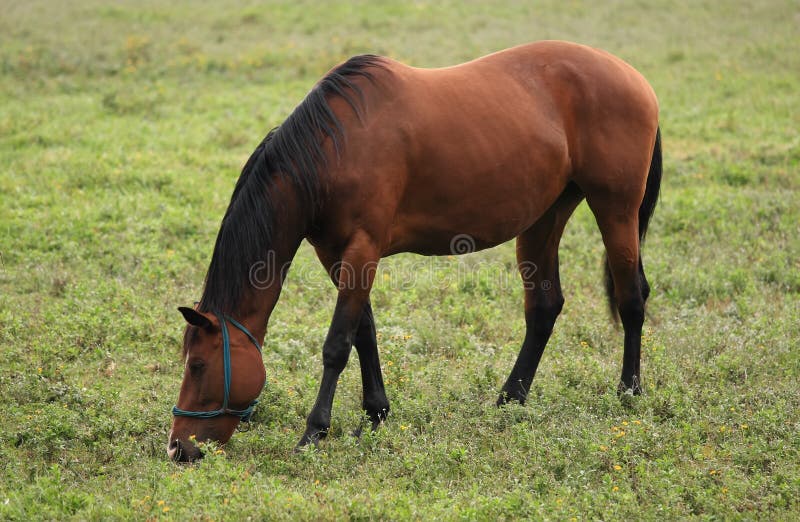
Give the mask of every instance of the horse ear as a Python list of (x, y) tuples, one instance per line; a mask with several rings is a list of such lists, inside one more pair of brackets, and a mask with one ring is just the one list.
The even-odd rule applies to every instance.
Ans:
[(201, 328), (208, 328), (212, 326), (211, 321), (206, 317), (194, 309), (186, 307), (178, 307), (178, 311), (180, 311), (187, 323), (194, 326)]

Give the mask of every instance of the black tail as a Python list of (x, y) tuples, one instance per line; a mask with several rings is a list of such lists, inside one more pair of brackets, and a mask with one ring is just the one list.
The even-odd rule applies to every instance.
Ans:
[[(662, 159), (660, 126), (657, 131), (651, 162), (647, 179), (644, 197), (639, 209), (639, 232), (640, 246), (643, 244), (650, 220), (654, 212), (658, 199), (662, 175)], [(618, 317), (618, 310), (615, 297), (614, 284), (609, 265), (606, 256), (605, 263), (605, 283), (608, 302), (612, 317), (616, 321)], [(640, 275), (644, 276), (640, 253), (639, 266)]]

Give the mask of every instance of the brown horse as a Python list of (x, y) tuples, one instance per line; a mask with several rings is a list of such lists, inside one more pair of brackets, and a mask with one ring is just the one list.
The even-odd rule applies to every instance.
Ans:
[(606, 52), (571, 43), (548, 41), (511, 48), (461, 65), (439, 69), (417, 69), (383, 57), (358, 55), (328, 72), (281, 126), (268, 134), (244, 166), (218, 234), (201, 301), (196, 308), (180, 308), (188, 324), (184, 339), (185, 372), (169, 440), (169, 455), (176, 460), (194, 460), (202, 455), (192, 440), (228, 441), (240, 421), (247, 419), (266, 378), (258, 350), (289, 265), (304, 237), (312, 246), (338, 288), (338, 298), (323, 349), (323, 372), (320, 390), (299, 445), (315, 443), (328, 433), (336, 384), (354, 345), (360, 359), (363, 384), (363, 408), (375, 429), (390, 409), (381, 373), (369, 295), (376, 265), (381, 258), (403, 251), (435, 256), (463, 252), (455, 240), (468, 238), (471, 250), (491, 247), (517, 237), (517, 259), (525, 288), (526, 335), (519, 355), (497, 402), (524, 401), (563, 301), (558, 272), (558, 245), (567, 220), (584, 197), (595, 216), (607, 251), (607, 288), (612, 309), (619, 312), (624, 329), (624, 353), (620, 392), (640, 393), (640, 339), (649, 288), (642, 269), (640, 245), (657, 200), (662, 172), (657, 98), (647, 81), (629, 65)]

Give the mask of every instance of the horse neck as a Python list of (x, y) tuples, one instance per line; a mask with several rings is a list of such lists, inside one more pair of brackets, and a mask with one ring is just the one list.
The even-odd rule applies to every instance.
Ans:
[(248, 275), (248, 280), (245, 286), (246, 290), (243, 294), (236, 308), (236, 314), (241, 322), (248, 327), (259, 342), (263, 343), (269, 318), (280, 296), (284, 281), (292, 261), (306, 233), (309, 215), (294, 191), (284, 186), (278, 188), (282, 202), (276, 209), (273, 241), (270, 250), (266, 252), (263, 260), (255, 264)]

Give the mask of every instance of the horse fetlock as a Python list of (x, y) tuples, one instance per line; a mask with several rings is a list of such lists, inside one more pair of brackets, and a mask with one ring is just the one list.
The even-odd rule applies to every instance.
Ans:
[(386, 419), (390, 410), (390, 406), (388, 400), (384, 398), (383, 400), (364, 400), (362, 403), (362, 408), (373, 422), (379, 422)]
[(388, 406), (387, 408), (376, 412), (368, 412), (372, 427), (372, 431), (374, 431), (387, 419), (389, 411)]

